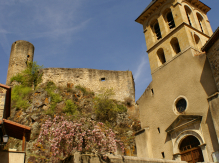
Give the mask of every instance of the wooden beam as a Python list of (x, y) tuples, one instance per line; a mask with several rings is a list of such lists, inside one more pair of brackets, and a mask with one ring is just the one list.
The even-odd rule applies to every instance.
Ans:
[(23, 133), (22, 147), (22, 151), (25, 151), (26, 149), (26, 138), (25, 129)]

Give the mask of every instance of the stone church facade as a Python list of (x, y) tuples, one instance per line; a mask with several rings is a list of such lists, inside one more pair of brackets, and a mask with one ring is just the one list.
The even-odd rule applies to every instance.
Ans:
[(152, 77), (152, 81), (137, 102), (139, 106), (141, 124), (142, 128), (136, 135), (137, 153), (138, 157), (161, 158), (171, 160), (179, 160), (191, 162), (218, 162), (219, 148), (219, 110), (218, 90), (219, 76), (219, 62), (218, 58), (219, 52), (218, 30), (213, 34), (210, 24), (206, 15), (210, 8), (199, 0), (153, 0), (149, 5), (135, 21), (142, 24), (146, 42)]

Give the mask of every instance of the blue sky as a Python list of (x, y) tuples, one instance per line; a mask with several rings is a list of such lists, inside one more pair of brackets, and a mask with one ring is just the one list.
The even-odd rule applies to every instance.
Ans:
[[(34, 60), (40, 65), (44, 65), (44, 67), (84, 68), (100, 69), (107, 70), (128, 70), (132, 71), (135, 80), (136, 94), (136, 100), (139, 98), (151, 81), (150, 68), (146, 51), (146, 46), (142, 26), (134, 21), (152, 0), (0, 0), (0, 52), (1, 56), (0, 65), (0, 83), (5, 84), (6, 80), (8, 63), (10, 54), (11, 44), (18, 40), (25, 40), (31, 42), (35, 47)], [(214, 31), (219, 25), (219, 13), (218, 8), (219, 4), (219, 0), (203, 0), (201, 1), (213, 9), (207, 14)]]

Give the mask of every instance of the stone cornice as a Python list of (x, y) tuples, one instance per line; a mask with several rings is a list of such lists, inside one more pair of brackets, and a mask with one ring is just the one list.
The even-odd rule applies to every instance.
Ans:
[[(157, 10), (168, 0), (156, 0), (156, 2), (153, 2), (149, 4), (146, 8), (135, 21), (143, 25), (143, 22), (147, 19)], [(206, 5), (198, 0), (184, 0), (181, 2), (189, 2), (190, 4), (204, 12), (206, 14), (208, 14), (206, 13), (212, 9)], [(178, 2), (172, 5), (175, 6), (179, 4), (182, 4)]]

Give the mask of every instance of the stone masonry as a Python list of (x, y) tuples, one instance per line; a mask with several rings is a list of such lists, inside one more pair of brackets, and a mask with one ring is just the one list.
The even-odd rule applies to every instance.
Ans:
[(134, 80), (131, 71), (121, 71), (99, 70), (95, 69), (77, 68), (45, 68), (43, 70), (42, 83), (49, 82), (47, 81), (52, 81), (58, 86), (62, 86), (73, 85), (75, 86), (80, 85), (90, 89), (92, 91), (96, 93), (101, 93), (101, 90), (113, 88), (115, 95), (111, 98), (116, 99), (122, 101), (127, 97), (131, 97), (134, 101), (135, 99), (135, 93)]
[(0, 119), (4, 118), (3, 117), (4, 112), (5, 100), (6, 93), (6, 89), (0, 88)]
[(87, 154), (85, 154), (75, 153), (74, 156), (71, 157), (63, 161), (60, 161), (60, 163), (62, 162), (69, 163), (187, 163), (184, 161), (176, 161), (170, 160), (158, 159), (142, 158), (129, 156), (113, 155), (112, 154), (107, 156), (107, 159), (105, 161), (100, 158), (100, 157)]
[(210, 43), (212, 42), (210, 41), (215, 41), (213, 40), (219, 37), (219, 32), (218, 32), (219, 29), (217, 29), (217, 31), (216, 31), (214, 36), (212, 36), (212, 38), (207, 44), (207, 46), (210, 46), (210, 44), (213, 44), (212, 45), (212, 47), (204, 47), (205, 52), (206, 50), (207, 56), (207, 57), (211, 66), (211, 67), (213, 74), (217, 87), (217, 88), (219, 92), (219, 38), (218, 40), (213, 43), (215, 44)]
[(33, 61), (34, 53), (34, 46), (29, 42), (22, 40), (18, 40), (12, 44), (10, 57), (9, 62), (7, 77), (6, 84), (9, 85), (10, 83), (10, 79), (15, 75), (21, 72), (27, 68), (27, 62), (31, 62)]
[[(132, 98), (135, 102), (135, 89), (133, 76), (131, 71), (119, 71), (101, 70), (81, 68), (46, 68), (41, 71), (43, 71), (42, 84), (49, 81), (53, 81), (57, 86), (66, 86), (70, 87), (78, 85), (84, 86), (84, 87), (88, 88), (95, 93), (101, 93), (102, 88), (108, 89), (113, 88), (115, 95), (110, 98), (116, 99), (122, 101), (127, 97)], [(29, 42), (22, 40), (18, 40), (12, 44), (10, 57), (6, 84), (10, 86), (10, 81), (13, 76), (21, 72), (27, 68), (27, 63), (33, 61), (34, 53), (34, 46)]]

